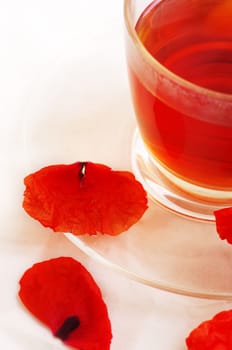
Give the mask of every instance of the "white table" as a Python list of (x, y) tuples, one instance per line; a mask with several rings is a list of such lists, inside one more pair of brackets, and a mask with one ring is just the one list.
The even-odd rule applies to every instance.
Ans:
[(200, 300), (168, 294), (133, 282), (87, 256), (61, 234), (57, 235), (42, 227), (26, 215), (21, 206), (23, 190), (23, 177), (31, 171), (53, 162), (64, 163), (87, 159), (107, 164), (113, 168), (130, 169), (130, 144), (135, 125), (128, 87), (124, 50), (122, 0), (83, 1), (79, 0), (20, 0), (0, 0), (0, 105), (1, 125), (0, 129), (1, 165), (0, 179), (1, 195), (0, 269), (1, 273), (0, 302), (0, 348), (9, 350), (66, 349), (64, 345), (51, 336), (50, 332), (25, 311), (17, 298), (18, 281), (24, 271), (36, 262), (59, 256), (72, 256), (81, 262), (91, 272), (101, 289), (109, 311), (113, 332), (112, 350), (186, 350), (184, 339), (193, 327), (203, 320), (211, 317), (218, 311), (232, 307), (229, 302)]

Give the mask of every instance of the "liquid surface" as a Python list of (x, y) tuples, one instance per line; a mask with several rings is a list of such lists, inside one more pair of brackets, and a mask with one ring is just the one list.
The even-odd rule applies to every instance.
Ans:
[(230, 23), (232, 16), (232, 3), (230, 0), (222, 1), (214, 1), (215, 5), (212, 7), (204, 6), (198, 1), (174, 1), (164, 0), (156, 5), (154, 1), (144, 12), (137, 23), (136, 29), (144, 45), (151, 54), (161, 63), (170, 70), (181, 77), (198, 85), (217, 91), (227, 93), (232, 93), (232, 24)]

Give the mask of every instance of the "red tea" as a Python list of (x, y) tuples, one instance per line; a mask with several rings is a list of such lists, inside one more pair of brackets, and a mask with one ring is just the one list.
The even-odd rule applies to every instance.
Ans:
[[(143, 44), (152, 56), (172, 72), (193, 83), (208, 89), (226, 94), (232, 94), (232, 2), (228, 0), (224, 1), (218, 0), (205, 1), (203, 6), (201, 0), (164, 0), (162, 1), (153, 1), (142, 13), (136, 25), (136, 30)], [(133, 99), (140, 130), (145, 143), (153, 156), (167, 170), (182, 179), (200, 186), (222, 190), (232, 190), (232, 115), (228, 115), (228, 122), (224, 119), (220, 123), (220, 115), (217, 121), (185, 114), (178, 109), (178, 100), (175, 106), (171, 106), (154, 95), (156, 91), (152, 92), (145, 87), (142, 80), (128, 63)]]

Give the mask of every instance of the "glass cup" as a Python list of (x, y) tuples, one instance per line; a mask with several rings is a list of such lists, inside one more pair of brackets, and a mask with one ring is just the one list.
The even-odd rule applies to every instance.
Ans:
[(129, 78), (132, 98), (138, 126), (132, 146), (132, 162), (134, 171), (137, 177), (143, 184), (151, 198), (163, 206), (179, 214), (205, 221), (214, 221), (214, 210), (232, 205), (232, 28), (231, 24), (232, 12), (232, 0), (124, 0), (124, 10), (126, 29), (126, 47)]

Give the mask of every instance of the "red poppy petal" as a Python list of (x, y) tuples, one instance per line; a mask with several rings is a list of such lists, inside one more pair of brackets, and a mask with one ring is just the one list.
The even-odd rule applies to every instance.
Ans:
[(216, 220), (216, 225), (217, 231), (219, 235), (222, 240), (226, 239), (228, 242), (232, 244), (232, 209), (230, 206), (229, 208), (225, 208), (215, 211), (214, 213)]
[(23, 206), (27, 213), (46, 227), (50, 227), (57, 232), (70, 232), (76, 235), (103, 233), (115, 235), (127, 230), (140, 219), (147, 208), (147, 196), (141, 184), (137, 181), (132, 173), (125, 171), (114, 171), (110, 168), (104, 165), (87, 162), (79, 162), (69, 165), (54, 165), (46, 167), (28, 176), (24, 179), (25, 187)]
[(195, 329), (194, 329), (186, 339), (186, 343), (188, 347), (188, 350), (232, 350), (232, 338), (231, 334), (232, 324), (232, 310), (227, 311), (223, 311), (214, 316), (211, 320), (206, 321), (202, 323)]
[(54, 336), (58, 337), (67, 345), (83, 350), (109, 350), (112, 336), (110, 321), (108, 315), (106, 306), (102, 298), (101, 291), (89, 273), (80, 263), (73, 259), (68, 257), (60, 257), (35, 264), (25, 272), (20, 281), (20, 287), (19, 296), (23, 303), (31, 313), (50, 328)]

